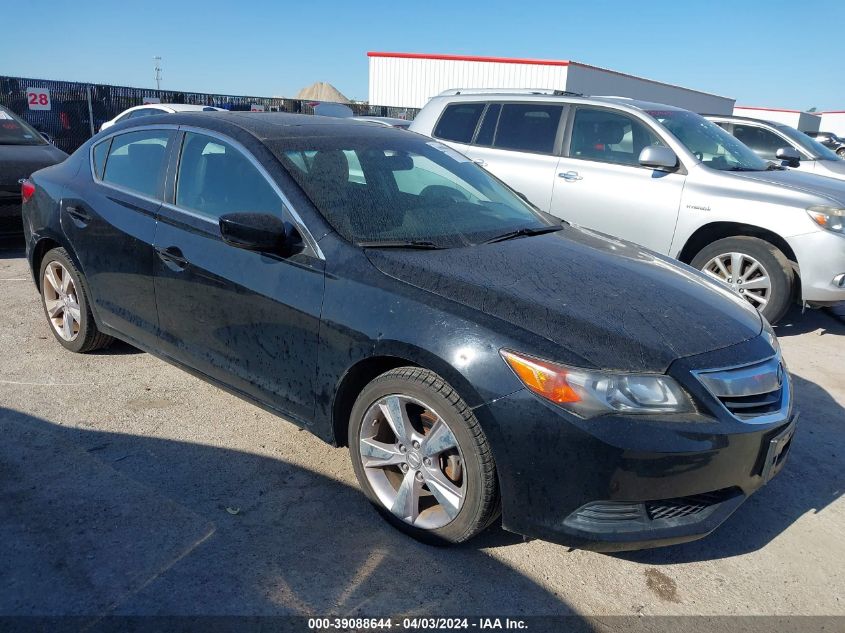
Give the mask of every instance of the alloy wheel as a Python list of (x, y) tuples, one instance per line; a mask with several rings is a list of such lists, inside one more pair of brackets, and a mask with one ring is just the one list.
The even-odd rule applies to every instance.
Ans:
[(46, 266), (42, 283), (42, 291), (45, 308), (49, 319), (56, 333), (65, 341), (73, 341), (79, 334), (81, 326), (81, 313), (76, 286), (69, 271), (59, 262), (53, 261)]
[(375, 402), (366, 412), (359, 434), (359, 449), (361, 460), (368, 482), (384, 507), (406, 523), (424, 529), (438, 529), (450, 523), (460, 512), (466, 496), (466, 479), (463, 466), (464, 459), (456, 438), (446, 421), (426, 404), (409, 396), (396, 394), (386, 396)]
[(772, 289), (772, 281), (767, 271), (758, 260), (744, 253), (732, 252), (718, 255), (709, 260), (703, 267), (702, 271), (730, 285), (733, 290), (759, 310), (763, 309), (770, 300)]

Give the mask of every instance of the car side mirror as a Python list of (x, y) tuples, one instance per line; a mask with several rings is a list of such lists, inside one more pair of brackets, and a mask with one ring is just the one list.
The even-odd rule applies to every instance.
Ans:
[(222, 215), (219, 220), (220, 233), (223, 240), (228, 245), (247, 250), (288, 255), (293, 254), (301, 245), (301, 239), (295, 228), (274, 215), (266, 213), (250, 213), (243, 212)]
[(776, 159), (786, 162), (789, 167), (798, 167), (800, 164), (800, 154), (794, 147), (783, 147), (776, 150)]
[(656, 146), (648, 146), (641, 151), (638, 161), (641, 166), (662, 171), (674, 171), (678, 166), (678, 158), (674, 151), (668, 147)]

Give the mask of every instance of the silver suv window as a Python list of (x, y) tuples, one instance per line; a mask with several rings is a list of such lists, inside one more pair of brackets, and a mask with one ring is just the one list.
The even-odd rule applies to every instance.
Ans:
[(578, 108), (574, 117), (569, 153), (569, 157), (634, 166), (639, 166), (639, 155), (646, 146), (663, 145), (662, 141), (642, 123), (629, 116), (603, 109)]
[(536, 103), (505, 103), (502, 107), (498, 120), (493, 146), (497, 148), (528, 152), (545, 153), (553, 153), (555, 146), (555, 141), (563, 110), (563, 105)]
[(446, 107), (433, 131), (433, 137), (467, 144), (471, 142), (480, 118), (485, 106), (483, 103), (456, 103)]

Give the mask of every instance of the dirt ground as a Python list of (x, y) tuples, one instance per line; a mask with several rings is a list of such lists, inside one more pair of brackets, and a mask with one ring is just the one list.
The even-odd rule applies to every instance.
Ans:
[(0, 250), (0, 290), (4, 299), (0, 352), (0, 615), (221, 614), (391, 615), (396, 614), (544, 614), (613, 615), (698, 614), (845, 615), (845, 324), (826, 313), (794, 311), (778, 331), (786, 359), (795, 378), (797, 405), (803, 414), (785, 472), (755, 495), (709, 538), (687, 545), (620, 555), (598, 554), (520, 538), (495, 527), (464, 546), (445, 549), (419, 545), (386, 525), (359, 493), (345, 448), (336, 450), (290, 424), (122, 343), (100, 354), (74, 355), (61, 348), (50, 333), (21, 250)]

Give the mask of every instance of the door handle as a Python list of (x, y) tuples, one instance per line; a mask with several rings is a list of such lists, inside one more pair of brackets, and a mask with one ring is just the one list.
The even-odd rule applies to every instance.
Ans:
[(172, 246), (164, 249), (156, 248), (155, 250), (158, 256), (170, 269), (178, 272), (183, 270), (187, 267), (188, 263), (187, 259), (183, 255), (181, 251), (178, 247)]
[(77, 206), (72, 205), (68, 205), (65, 209), (68, 215), (72, 218), (83, 224), (87, 223), (91, 220), (91, 216), (87, 213), (81, 208)]
[(584, 179), (575, 171), (570, 171), (566, 172), (562, 172), (557, 175), (560, 177), (569, 182), (578, 181)]
[(473, 159), (472, 162), (481, 167), (485, 167), (487, 166), (487, 162), (483, 159), (478, 158), (480, 159)]

